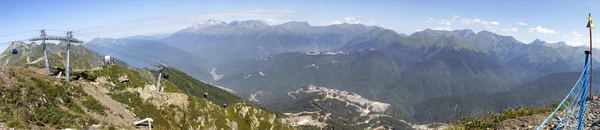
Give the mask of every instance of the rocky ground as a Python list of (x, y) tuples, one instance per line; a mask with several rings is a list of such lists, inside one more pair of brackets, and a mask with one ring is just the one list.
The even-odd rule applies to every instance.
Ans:
[[(550, 112), (546, 113), (536, 114), (535, 115), (520, 117), (513, 119), (504, 120), (497, 124), (496, 129), (532, 130), (537, 128), (550, 113)], [(600, 124), (594, 124), (594, 121), (600, 120), (600, 116), (597, 114), (600, 114), (600, 100), (594, 100), (590, 101), (587, 101), (585, 105), (586, 105), (586, 109), (585, 114), (586, 115), (584, 123), (584, 129), (589, 130), (587, 129), (600, 130)], [(555, 116), (554, 120), (550, 120), (542, 129), (546, 130), (547, 129), (554, 129), (556, 125), (556, 121), (560, 117)], [(562, 123), (559, 129), (577, 129), (577, 124), (570, 124), (565, 128), (566, 123)], [(562, 115), (564, 114), (564, 110), (558, 112), (554, 115)], [(574, 119), (568, 118), (572, 121)]]

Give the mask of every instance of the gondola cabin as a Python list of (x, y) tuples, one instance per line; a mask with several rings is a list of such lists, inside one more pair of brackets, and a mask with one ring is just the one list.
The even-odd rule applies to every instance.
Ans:
[(164, 73), (163, 76), (163, 78), (168, 79), (169, 77), (168, 73)]
[(12, 55), (14, 55), (18, 54), (18, 50), (15, 48), (16, 49), (12, 49)]

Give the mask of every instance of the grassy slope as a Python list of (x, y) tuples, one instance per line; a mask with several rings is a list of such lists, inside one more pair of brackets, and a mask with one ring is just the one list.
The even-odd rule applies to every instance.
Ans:
[[(94, 112), (102, 115), (103, 106), (82, 91), (81, 86), (72, 86), (59, 79), (36, 74), (32, 70), (19, 67), (2, 67), (0, 82), (0, 93), (5, 98), (0, 98), (0, 122), (6, 122), (9, 127), (26, 128), (46, 127), (51, 128), (79, 128), (83, 126), (87, 127), (92, 124), (102, 123), (83, 112), (83, 107)], [(134, 87), (139, 87), (145, 83), (132, 70), (114, 64), (113, 66), (104, 66), (101, 70), (79, 72), (74, 74), (82, 77), (82, 80), (93, 80), (98, 77), (105, 76), (115, 79), (122, 75), (128, 75), (130, 82), (123, 83), (112, 81), (115, 85), (109, 88), (111, 97), (125, 105), (140, 118), (150, 117), (155, 120), (154, 127), (168, 129), (172, 128), (185, 129), (191, 127), (203, 129), (212, 128), (229, 128), (226, 120), (235, 121), (238, 125), (238, 129), (268, 129), (272, 126), (276, 129), (286, 129), (283, 125), (276, 120), (272, 124), (268, 119), (276, 119), (275, 114), (248, 104), (232, 102), (226, 109), (219, 104), (213, 104), (221, 100), (201, 98), (188, 93), (189, 101), (187, 108), (172, 105), (165, 107), (158, 107), (140, 98), (137, 92), (121, 91), (127, 88)], [(174, 83), (168, 79), (163, 81), (166, 93), (181, 92)], [(204, 117), (205, 121), (211, 123), (202, 125), (194, 120), (200, 116)], [(240, 109), (249, 109), (247, 116), (241, 116)], [(229, 101), (242, 100), (236, 97), (229, 98), (222, 101)], [(228, 95), (215, 91), (212, 95)], [(211, 87), (216, 88), (205, 84), (196, 88)], [(193, 79), (186, 79), (190, 81), (199, 82)], [(146, 69), (138, 69), (134, 71), (142, 71)], [(140, 72), (147, 74), (151, 72)]]

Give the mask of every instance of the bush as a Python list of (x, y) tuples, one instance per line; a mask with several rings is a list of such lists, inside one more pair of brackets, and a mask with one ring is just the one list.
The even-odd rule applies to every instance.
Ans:
[(72, 111), (79, 113), (84, 113), (84, 111), (80, 106), (75, 103), (76, 102), (72, 100), (74, 99), (69, 98), (65, 98), (65, 107), (69, 108)]
[(50, 125), (57, 128), (65, 128), (69, 127), (69, 124), (74, 124), (73, 118), (74, 120), (76, 117), (64, 111), (57, 107), (49, 107), (47, 108), (38, 108), (36, 111), (36, 119), (38, 123), (36, 124), (41, 125)]
[(27, 125), (26, 127), (25, 123), (19, 120), (11, 120), (7, 125), (8, 127), (20, 129), (26, 129)]

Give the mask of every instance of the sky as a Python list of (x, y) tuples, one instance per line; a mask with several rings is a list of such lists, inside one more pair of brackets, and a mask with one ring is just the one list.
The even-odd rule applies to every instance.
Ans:
[[(86, 41), (96, 37), (115, 38), (137, 35), (168, 34), (178, 31), (197, 23), (203, 23), (210, 19), (228, 22), (236, 20), (262, 20), (271, 25), (275, 25), (290, 21), (306, 21), (315, 26), (323, 26), (342, 23), (371, 25), (378, 26), (409, 35), (417, 31), (426, 29), (443, 30), (471, 29), (476, 32), (486, 30), (500, 34), (512, 36), (525, 43), (530, 43), (537, 38), (551, 43), (563, 41), (572, 46), (589, 45), (589, 29), (585, 28), (590, 13), (600, 19), (600, 1), (582, 0), (575, 1), (501, 0), (486, 1), (482, 0), (442, 0), (438, 1), (422, 0), (367, 1), (361, 0), (324, 0), (271, 1), (267, 0), (247, 1), (232, 1), (224, 0), (210, 1), (196, 0), (192, 1), (182, 0), (173, 1), (155, 0), (105, 0), (101, 1), (83, 0), (55, 0), (51, 1), (33, 0), (1, 0), (0, 5), (0, 49), (6, 48), (11, 41), (24, 41), (29, 38), (39, 36), (39, 30), (47, 28), (47, 34), (60, 36), (65, 34), (64, 30), (74, 31), (74, 37)], [(595, 41), (600, 41), (600, 32), (593, 35)], [(596, 42), (594, 47), (600, 47)]]

